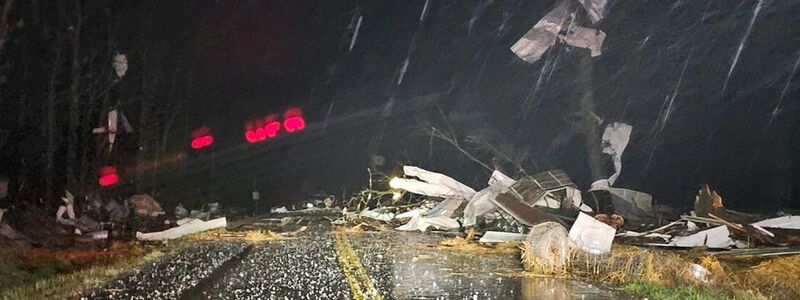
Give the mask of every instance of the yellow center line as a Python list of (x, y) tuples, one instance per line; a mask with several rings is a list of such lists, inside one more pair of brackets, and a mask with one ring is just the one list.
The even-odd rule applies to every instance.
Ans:
[(335, 247), (337, 254), (338, 260), (350, 289), (352, 297), (356, 300), (368, 299), (383, 300), (382, 296), (375, 287), (368, 275), (350, 242), (344, 233), (335, 233)]

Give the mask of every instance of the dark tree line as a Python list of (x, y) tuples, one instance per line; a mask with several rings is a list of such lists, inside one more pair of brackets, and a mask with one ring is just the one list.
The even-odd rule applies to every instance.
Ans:
[[(163, 30), (172, 20), (159, 14), (164, 10), (157, 1), (45, 0), (5, 0), (0, 7), (0, 153), (0, 175), (10, 179), (10, 198), (22, 201), (41, 199), (46, 203), (56, 201), (64, 188), (82, 194), (98, 191), (98, 169), (105, 165), (111, 164), (139, 171), (123, 177), (127, 181), (138, 179), (131, 186), (121, 182), (116, 188), (140, 189), (147, 180), (155, 180), (154, 170), (135, 167), (156, 162), (185, 141), (172, 138), (184, 129), (186, 105), (191, 96), (194, 58), (176, 49), (175, 37)], [(118, 132), (112, 151), (104, 134), (92, 133), (93, 128), (106, 126), (107, 112), (114, 109), (121, 111), (129, 120), (135, 132)], [(112, 67), (113, 59), (120, 54), (127, 56), (128, 70), (121, 78)]]

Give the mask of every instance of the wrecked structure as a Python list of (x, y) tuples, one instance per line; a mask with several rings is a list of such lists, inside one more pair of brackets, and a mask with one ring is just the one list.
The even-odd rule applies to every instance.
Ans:
[[(621, 282), (651, 272), (640, 268), (660, 263), (677, 276), (688, 276), (691, 282), (709, 284), (720, 270), (709, 270), (713, 265), (695, 263), (679, 254), (689, 249), (707, 249), (709, 257), (730, 257), (779, 256), (800, 253), (800, 217), (789, 215), (774, 217), (748, 214), (725, 209), (722, 196), (707, 185), (701, 185), (693, 202), (693, 210), (682, 215), (676, 215), (660, 207), (650, 194), (613, 185), (622, 171), (622, 156), (630, 138), (632, 126), (615, 121), (607, 126), (602, 136), (603, 146), (601, 150), (611, 161), (615, 171), (610, 177), (595, 181), (584, 190), (573, 182), (566, 172), (556, 169), (513, 178), (495, 169), (492, 173), (484, 189), (474, 189), (446, 175), (411, 166), (403, 166), (404, 177), (391, 178), (386, 193), (397, 200), (402, 197), (410, 201), (397, 206), (385, 203), (370, 209), (348, 213), (351, 218), (367, 218), (394, 225), (396, 230), (450, 233), (466, 232), (466, 239), (488, 244), (511, 242), (524, 243), (523, 260), (526, 268), (550, 274), (568, 272), (593, 276), (611, 276)], [(402, 193), (414, 194), (405, 197)]]
[[(716, 2), (705, 5), (684, 1), (626, 5), (592, 0), (556, 0), (542, 2), (479, 1), (467, 4), (426, 1), (407, 6), (413, 18), (385, 17), (380, 5), (314, 10), (341, 22), (338, 26), (326, 20), (306, 34), (291, 35), (318, 42), (321, 49), (336, 49), (329, 35), (341, 35), (338, 54), (314, 56), (312, 51), (290, 56), (309, 58), (302, 68), (291, 78), (314, 78), (296, 86), (310, 91), (308, 112), (309, 130), (279, 142), (247, 145), (234, 129), (216, 127), (218, 147), (202, 149), (183, 140), (166, 142), (167, 134), (179, 127), (149, 128), (149, 123), (172, 126), (173, 112), (157, 112), (148, 118), (139, 114), (166, 103), (153, 101), (131, 106), (126, 96), (93, 104), (92, 111), (70, 116), (70, 131), (81, 130), (79, 142), (95, 127), (97, 147), (49, 145), (51, 166), (54, 154), (87, 147), (108, 156), (73, 165), (84, 153), (65, 154), (73, 159), (63, 164), (75, 172), (92, 173), (95, 162), (119, 163), (119, 186), (107, 190), (122, 197), (91, 199), (67, 179), (56, 179), (55, 189), (60, 192), (63, 180), (77, 196), (47, 197), (40, 204), (61, 235), (107, 241), (119, 238), (160, 241), (236, 222), (214, 205), (198, 206), (196, 202), (252, 203), (272, 214), (249, 221), (248, 229), (301, 223), (294, 214), (340, 211), (321, 218), (354, 230), (405, 230), (404, 236), (456, 236), (488, 245), (508, 241), (526, 244), (531, 254), (553, 270), (568, 265), (575, 253), (601, 259), (623, 252), (619, 246), (677, 252), (697, 247), (725, 255), (790, 253), (794, 245), (793, 212), (759, 215), (733, 211), (728, 199), (749, 199), (725, 186), (740, 168), (707, 168), (739, 157), (714, 153), (730, 133), (730, 108), (718, 103), (747, 103), (737, 96), (777, 100), (773, 114), (753, 110), (752, 115), (770, 116), (762, 138), (774, 141), (769, 125), (793, 109), (785, 105), (796, 92), (794, 51), (774, 51), (792, 61), (778, 61), (763, 73), (750, 72), (770, 83), (751, 88), (736, 88), (709, 97), (698, 85), (712, 86), (716, 66), (725, 65), (719, 85), (744, 86), (744, 63), (734, 72), (740, 53), (753, 53), (734, 29), (753, 1), (734, 6)], [(129, 50), (129, 57), (108, 48), (109, 57), (86, 66), (101, 65), (108, 69), (109, 81), (126, 85), (148, 76), (141, 53), (159, 54), (159, 48), (149, 51)], [(502, 157), (490, 148), (476, 150), (482, 166), (465, 164), (443, 154), (436, 135), (449, 130), (452, 135), (518, 151)], [(395, 172), (360, 193), (351, 193), (366, 168)], [(589, 150), (603, 157), (607, 174), (593, 174), (598, 164), (585, 165), (574, 152)], [(135, 160), (143, 165), (152, 153), (156, 160), (134, 173), (118, 157), (129, 152), (142, 153)], [(715, 186), (701, 186), (693, 210), (679, 207), (692, 185), (706, 180)], [(408, 135), (418, 117), (431, 124), (431, 138)], [(166, 156), (186, 158), (180, 172), (161, 172)], [(4, 236), (24, 242), (25, 238), (9, 230), (23, 227), (0, 217)], [(757, 1), (762, 18), (790, 4)], [(739, 45), (729, 72), (719, 49)], [(678, 142), (685, 148), (709, 148), (704, 151), (669, 150), (670, 155), (652, 155)], [(341, 197), (304, 198), (307, 192), (328, 189)], [(387, 24), (407, 24), (397, 36), (381, 34)], [(256, 81), (267, 90), (285, 83), (274, 77)], [(14, 172), (11, 194), (22, 184), (17, 174), (37, 176), (39, 172)], [(685, 133), (699, 124), (673, 121), (702, 118), (703, 132)], [(695, 169), (663, 172), (678, 160)], [(136, 184), (136, 191), (151, 190), (153, 195), (129, 195), (127, 184)], [(168, 186), (157, 193), (137, 177)], [(209, 85), (206, 78), (197, 85), (199, 98), (215, 98), (201, 91)], [(762, 168), (757, 150), (752, 160), (754, 178)], [(685, 214), (670, 213), (661, 204), (670, 201)], [(237, 119), (216, 120), (212, 123), (241, 127)], [(185, 153), (161, 153), (177, 143)], [(21, 113), (39, 108), (20, 100)], [(302, 95), (287, 83), (284, 96)], [(261, 58), (281, 60), (279, 54), (293, 51), (277, 51)], [(259, 60), (242, 57), (246, 65), (261, 66)], [(649, 149), (625, 150), (629, 141)], [(716, 38), (714, 28), (737, 39)], [(37, 131), (55, 135), (56, 130), (42, 125)], [(406, 164), (401, 173), (391, 167), (399, 160)], [(297, 190), (302, 196), (281, 194), (279, 190)], [(165, 140), (156, 145), (149, 143), (161, 133)], [(767, 27), (756, 23), (754, 38)], [(581, 141), (579, 136), (592, 134), (593, 142)], [(46, 99), (34, 93), (19, 99)], [(340, 136), (353, 136), (346, 148)], [(681, 98), (710, 99), (705, 104)], [(13, 207), (6, 217), (20, 218)], [(663, 128), (674, 129), (671, 135), (660, 135)], [(192, 205), (173, 207), (176, 199)], [(0, 199), (6, 194), (0, 175)], [(607, 8), (620, 17), (607, 19)], [(181, 185), (163, 181), (180, 177)], [(292, 4), (287, 9), (305, 8), (305, 4)], [(158, 101), (159, 90), (147, 93)], [(294, 154), (281, 157), (271, 150)], [(28, 169), (43, 169), (44, 161)], [(30, 121), (21, 115), (19, 126)], [(631, 123), (638, 127), (633, 140)], [(47, 77), (33, 72), (31, 79)], [(134, 133), (126, 117), (137, 126)], [(704, 159), (716, 163), (696, 164)]]

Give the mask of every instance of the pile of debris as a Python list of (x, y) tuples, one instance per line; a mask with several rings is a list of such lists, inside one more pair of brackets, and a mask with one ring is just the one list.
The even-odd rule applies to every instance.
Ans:
[[(716, 262), (716, 257), (768, 257), (800, 253), (800, 216), (782, 215), (771, 218), (737, 212), (725, 208), (722, 197), (708, 185), (702, 185), (694, 201), (694, 210), (683, 215), (676, 214), (668, 207), (654, 204), (652, 194), (613, 186), (622, 170), (621, 157), (628, 143), (632, 127), (623, 123), (613, 123), (606, 128), (602, 136), (602, 152), (610, 156), (615, 172), (607, 178), (594, 181), (588, 190), (582, 191), (563, 170), (557, 169), (513, 178), (495, 169), (490, 176), (486, 187), (478, 191), (448, 176), (413, 166), (403, 167), (404, 176), (390, 179), (388, 191), (368, 190), (366, 200), (375, 207), (348, 213), (338, 224), (359, 224), (364, 219), (381, 222), (402, 231), (443, 232), (455, 235), (475, 236), (481, 243), (524, 242), (524, 261), (527, 268), (548, 273), (589, 273), (623, 281), (624, 278), (666, 276), (652, 270), (660, 268), (678, 276), (686, 275), (701, 283), (710, 281), (711, 268), (719, 268), (719, 263), (700, 264), (672, 250), (708, 249), (714, 252), (700, 251), (709, 258), (705, 262)], [(371, 197), (392, 195), (392, 204), (387, 205)], [(402, 199), (411, 199), (403, 204)]]
[(120, 203), (114, 199), (109, 199), (105, 201), (99, 196), (87, 196), (81, 209), (82, 213), (79, 217), (76, 211), (75, 196), (67, 190), (63, 198), (64, 204), (59, 207), (56, 213), (56, 222), (64, 228), (71, 230), (79, 242), (100, 241), (106, 241), (112, 238), (117, 239), (125, 239), (129, 233), (135, 232), (135, 239), (146, 241), (160, 241), (178, 238), (190, 234), (217, 228), (224, 228), (227, 224), (226, 218), (221, 215), (219, 203), (210, 203), (205, 205), (199, 210), (188, 211), (180, 204), (175, 208), (173, 213), (167, 213), (154, 198), (146, 194), (133, 195)]
[[(713, 281), (720, 268), (718, 258), (770, 257), (800, 253), (800, 216), (785, 215), (772, 218), (761, 217), (725, 209), (721, 196), (708, 185), (702, 185), (694, 201), (694, 210), (680, 217), (655, 204), (650, 194), (612, 186), (622, 166), (617, 164), (617, 173), (609, 178), (594, 182), (589, 190), (582, 192), (563, 170), (551, 170), (514, 179), (496, 170), (490, 176), (487, 187), (478, 191), (448, 176), (412, 166), (404, 166), (405, 178), (393, 178), (389, 181), (390, 193), (395, 201), (410, 193), (418, 200), (415, 204), (388, 205), (346, 214), (339, 224), (362, 224), (366, 220), (392, 226), (399, 231), (435, 232), (479, 238), (481, 244), (513, 242), (523, 243), (523, 262), (527, 269), (541, 273), (582, 275), (619, 283), (640, 279), (658, 279), (670, 281), (672, 277), (689, 278), (688, 282), (705, 284)], [(688, 253), (696, 253), (704, 259), (692, 259)], [(698, 249), (702, 251), (671, 251)]]
[(485, 189), (477, 191), (445, 175), (412, 166), (404, 166), (404, 173), (409, 178), (393, 178), (389, 183), (390, 188), (400, 193), (407, 192), (427, 196), (415, 206), (406, 206), (404, 212), (397, 212), (397, 207), (387, 206), (346, 214), (351, 218), (368, 218), (389, 223), (403, 223), (395, 229), (403, 231), (423, 231), (433, 230), (454, 231), (471, 228), (483, 229), (482, 242), (492, 242), (514, 240), (524, 240), (531, 229), (544, 223), (553, 223), (569, 230), (568, 236), (577, 246), (593, 253), (600, 254), (608, 252), (615, 237), (628, 244), (680, 248), (703, 247), (718, 249), (800, 246), (800, 216), (784, 216), (768, 219), (725, 209), (721, 197), (707, 185), (702, 186), (695, 200), (695, 210), (670, 222), (664, 221), (670, 214), (652, 203), (654, 198), (649, 194), (622, 188), (610, 187), (613, 178), (596, 181), (588, 191), (582, 192), (564, 171), (556, 169), (514, 179), (496, 170), (492, 174)]

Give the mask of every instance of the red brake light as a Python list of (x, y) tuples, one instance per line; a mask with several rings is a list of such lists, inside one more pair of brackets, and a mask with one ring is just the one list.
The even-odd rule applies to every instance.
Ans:
[(276, 136), (280, 131), (281, 127), (281, 123), (277, 121), (273, 121), (268, 123), (264, 126), (265, 135), (266, 133), (267, 137), (272, 138)]
[(245, 134), (245, 136), (246, 140), (250, 143), (254, 143), (258, 141), (258, 139), (255, 132), (252, 130), (247, 130)]
[(194, 149), (199, 149), (207, 147), (211, 145), (212, 145), (214, 140), (212, 135), (208, 134), (210, 135), (206, 135), (195, 138), (191, 141), (191, 145), (190, 146)]
[(116, 173), (116, 167), (113, 165), (108, 165), (101, 168), (100, 173), (99, 184), (104, 187), (110, 186), (115, 184), (119, 181), (119, 177)]
[(298, 116), (293, 116), (284, 120), (283, 125), (287, 132), (293, 132), (304, 129), (305, 127), (305, 121), (302, 117)]
[(258, 140), (260, 141), (266, 139), (266, 133), (263, 128), (260, 127), (255, 130), (255, 135), (257, 139)]
[(100, 177), (99, 180), (99, 184), (104, 187), (110, 186), (116, 184), (119, 180), (119, 179), (118, 175), (114, 174), (109, 174), (111, 175), (105, 175)]

